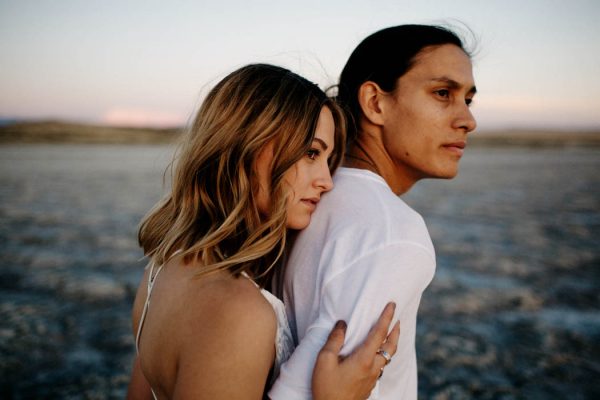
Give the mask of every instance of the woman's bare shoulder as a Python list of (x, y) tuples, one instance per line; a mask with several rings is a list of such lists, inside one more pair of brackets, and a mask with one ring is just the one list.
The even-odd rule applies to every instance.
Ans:
[[(242, 277), (237, 279), (217, 283), (205, 288), (204, 294), (191, 302), (202, 301), (203, 305), (189, 304), (190, 311), (196, 306), (202, 309), (202, 316), (194, 316), (195, 312), (190, 312), (183, 326), (186, 333), (182, 333), (178, 362), (177, 392), (185, 397), (193, 397), (198, 393), (220, 395), (214, 398), (261, 398), (265, 383), (275, 356), (275, 341), (277, 322), (273, 309), (253, 283)], [(237, 384), (231, 385), (233, 378)]]
[(277, 324), (276, 317), (272, 307), (259, 290), (250, 280), (244, 277), (216, 280), (209, 285), (203, 285), (201, 293), (193, 294), (194, 298), (191, 302), (198, 309), (202, 309), (202, 318), (194, 318), (194, 313), (190, 313), (190, 323), (192, 328), (202, 330), (206, 323), (212, 327), (208, 333), (217, 336), (225, 330), (231, 335), (239, 331), (240, 334), (275, 335)]

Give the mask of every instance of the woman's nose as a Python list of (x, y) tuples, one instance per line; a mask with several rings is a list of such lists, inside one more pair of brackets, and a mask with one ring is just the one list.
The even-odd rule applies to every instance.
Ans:
[(320, 173), (315, 182), (316, 186), (321, 188), (324, 192), (327, 191), (331, 190), (333, 187), (333, 182), (330, 169), (329, 168), (327, 164), (325, 167), (321, 169)]

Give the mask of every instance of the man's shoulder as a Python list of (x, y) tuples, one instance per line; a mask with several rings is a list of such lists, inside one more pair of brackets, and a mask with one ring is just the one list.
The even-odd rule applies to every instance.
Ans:
[(425, 226), (423, 218), (392, 191), (384, 180), (380, 176), (368, 171), (347, 168), (343, 168), (336, 175), (335, 186), (333, 190), (325, 195), (316, 215), (316, 219), (325, 219), (330, 226), (339, 225), (376, 231), (388, 230), (394, 227), (402, 229), (408, 226)]
[(295, 244), (296, 252), (304, 255), (308, 252), (320, 254), (320, 258), (334, 257), (338, 260), (342, 253), (342, 262), (346, 263), (376, 249), (384, 250), (387, 246), (395, 246), (401, 243), (411, 243), (427, 249), (433, 254), (433, 246), (423, 218), (396, 195), (392, 191), (382, 178), (372, 173), (364, 174), (361, 170), (343, 169), (341, 176), (337, 176), (335, 188), (319, 204), (308, 228), (300, 234)]

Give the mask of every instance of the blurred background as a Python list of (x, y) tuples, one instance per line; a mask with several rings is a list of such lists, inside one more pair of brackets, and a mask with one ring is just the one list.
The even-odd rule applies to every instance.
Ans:
[(53, 398), (110, 399), (124, 397), (134, 349), (129, 310), (145, 263), (135, 241), (138, 221), (165, 192), (162, 175), (173, 154), (176, 139), (201, 102), (204, 94), (224, 75), (247, 63), (267, 62), (285, 66), (326, 88), (334, 83), (353, 48), (370, 33), (389, 26), (407, 23), (444, 24), (456, 27), (471, 45), (478, 93), (473, 106), (479, 129), (470, 136), (459, 177), (451, 181), (424, 181), (403, 198), (426, 218), (438, 256), (437, 274), (422, 300), (417, 339), (420, 399), (591, 399), (600, 396), (600, 144), (600, 24), (600, 3), (596, 1), (367, 1), (294, 2), (278, 1), (100, 1), (0, 0), (0, 397), (4, 399)]

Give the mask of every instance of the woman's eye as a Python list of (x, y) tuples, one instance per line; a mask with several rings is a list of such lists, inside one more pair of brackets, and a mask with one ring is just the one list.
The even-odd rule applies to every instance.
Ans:
[(311, 160), (315, 160), (320, 153), (320, 151), (316, 149), (311, 149), (307, 152), (307, 155)]
[(467, 106), (471, 106), (473, 102), (473, 99), (472, 98), (469, 98), (465, 99), (465, 102)]

